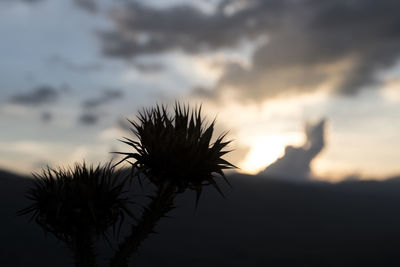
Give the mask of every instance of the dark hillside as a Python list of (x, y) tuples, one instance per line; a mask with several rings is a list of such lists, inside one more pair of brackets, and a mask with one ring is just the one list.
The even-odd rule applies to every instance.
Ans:
[[(177, 204), (178, 208), (171, 213), (172, 219), (164, 219), (157, 229), (160, 234), (151, 236), (144, 244), (136, 256), (134, 266), (339, 266), (399, 266), (400, 240), (400, 180), (395, 178), (384, 182), (346, 182), (335, 185), (325, 184), (292, 184), (275, 181), (260, 177), (240, 175), (232, 175), (230, 179), (234, 188), (223, 186), (223, 190), (226, 194), (225, 200), (211, 188), (207, 188), (201, 198), (197, 211), (195, 211), (195, 193), (189, 192), (180, 197)], [(22, 196), (27, 185), (27, 179), (2, 172), (0, 176), (1, 203), (0, 209), (2, 216), (0, 262), (2, 266), (71, 266), (66, 248), (49, 235), (46, 241), (41, 230), (35, 224), (26, 222), (28, 218), (15, 217), (14, 212), (28, 203)]]

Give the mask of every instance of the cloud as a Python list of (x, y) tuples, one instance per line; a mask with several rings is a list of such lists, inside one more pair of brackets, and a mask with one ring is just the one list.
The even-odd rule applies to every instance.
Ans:
[(122, 8), (114, 10), (111, 14), (111, 18), (114, 23), (115, 29), (112, 31), (104, 31), (100, 33), (103, 43), (103, 51), (105, 55), (127, 58), (150, 53), (156, 53), (178, 48), (190, 53), (198, 52), (207, 49), (214, 49), (234, 46), (240, 41), (241, 37), (240, 32), (246, 29), (239, 17), (234, 16), (227, 18), (219, 12), (214, 15), (208, 15), (193, 6), (185, 5), (178, 5), (165, 9), (159, 9), (151, 7), (134, 2), (128, 4)]
[(0, 0), (0, 5), (5, 4), (18, 4), (20, 3), (28, 5), (33, 5), (38, 4), (45, 1), (46, 0)]
[(96, 1), (97, 0), (74, 0), (74, 3), (80, 8), (90, 13), (94, 13), (97, 12), (98, 8)]
[[(71, 0), (76, 6), (90, 13), (96, 13), (98, 10), (97, 0)], [(47, 0), (0, 0), (0, 4), (3, 2), (21, 2), (27, 4), (36, 4), (41, 2), (45, 2)]]
[(89, 99), (83, 102), (84, 109), (85, 108), (90, 109), (99, 107), (100, 106), (107, 104), (113, 101), (122, 97), (123, 96), (123, 92), (119, 90), (115, 89), (109, 89), (104, 91), (103, 90), (102, 95), (101, 95), (95, 98)]
[(54, 65), (59, 66), (61, 66), (68, 70), (69, 70), (82, 73), (83, 72), (89, 72), (98, 71), (102, 69), (103, 67), (100, 63), (94, 62), (96, 63), (91, 63), (79, 64), (71, 61), (66, 58), (63, 57), (58, 55), (53, 55), (47, 59), (47, 62), (53, 67)]
[[(93, 13), (97, 12), (98, 8), (96, 1), (97, 0), (72, 0), (76, 6), (88, 12)], [(46, 0), (18, 0), (18, 1), (29, 4), (35, 4), (40, 2), (44, 2)], [(9, 2), (16, 1), (14, 0), (0, 0), (0, 4), (1, 2), (2, 1)]]
[(10, 100), (12, 103), (24, 105), (28, 105), (37, 106), (49, 103), (51, 103), (58, 99), (59, 95), (59, 92), (54, 88), (50, 86), (45, 85), (34, 88), (31, 92), (27, 92), (19, 94), (14, 95)]
[(208, 88), (200, 86), (197, 86), (193, 88), (191, 94), (192, 95), (196, 97), (200, 97), (206, 99), (211, 99), (217, 97), (216, 92), (212, 89), (214, 88)]
[(329, 90), (335, 93), (346, 95), (353, 95), (366, 86), (378, 85), (380, 81), (376, 78), (376, 74), (393, 66), (400, 56), (400, 18), (397, 12), (400, 8), (400, 2), (395, 0), (382, 1), (368, 0), (351, 0), (323, 1), (315, 0), (285, 1), (261, 0), (222, 1), (212, 14), (206, 14), (192, 6), (186, 5), (178, 5), (165, 9), (150, 7), (136, 2), (115, 10), (111, 13), (114, 29), (100, 34), (104, 55), (126, 59), (145, 54), (159, 53), (174, 49), (179, 49), (187, 53), (196, 53), (237, 47), (242, 40), (252, 41), (265, 35), (268, 41), (255, 50), (250, 67), (235, 63), (227, 62), (225, 71), (215, 89), (220, 92), (228, 88), (238, 91), (241, 98), (258, 101), (288, 93), (304, 93), (319, 90)]
[(42, 112), (40, 117), (42, 121), (46, 123), (50, 122), (53, 118), (53, 114), (51, 112), (45, 111), (46, 112)]
[(91, 99), (89, 99), (83, 102), (82, 105), (84, 109), (82, 114), (80, 115), (78, 119), (79, 123), (83, 124), (84, 125), (94, 125), (98, 123), (101, 117), (100, 113), (96, 110), (102, 106), (107, 104), (118, 99), (122, 98), (123, 94), (123, 91), (115, 89), (108, 89), (103, 91), (101, 95)]
[(21, 2), (33, 4), (36, 3), (44, 1), (42, 0), (20, 0)]
[(117, 124), (116, 127), (121, 130), (128, 132), (131, 132), (132, 126), (132, 125), (128, 120), (127, 118), (123, 119), (119, 119), (116, 124)]
[(285, 152), (283, 156), (270, 165), (262, 172), (259, 174), (267, 175), (271, 177), (293, 181), (308, 181), (312, 176), (310, 168), (310, 164), (315, 157), (321, 152), (325, 144), (325, 135), (324, 133), (326, 121), (322, 120), (314, 125), (306, 124), (305, 132), (307, 139), (305, 143), (302, 147), (298, 147), (288, 146), (285, 148)]
[(232, 149), (232, 152), (228, 153), (225, 157), (224, 155), (224, 159), (236, 166), (240, 166), (239, 164), (242, 162), (246, 155), (250, 152), (251, 148), (248, 146), (240, 145), (242, 146), (235, 145), (237, 146)]
[(90, 125), (95, 125), (99, 120), (99, 116), (93, 113), (83, 113), (79, 118), (79, 122), (83, 125), (92, 126)]
[(104, 141), (113, 141), (117, 140), (121, 138), (121, 136), (126, 136), (127, 134), (127, 132), (120, 128), (116, 127), (110, 127), (100, 132), (100, 133), (98, 136), (99, 140)]
[(164, 65), (156, 63), (136, 63), (134, 66), (137, 70), (143, 73), (156, 73), (160, 72), (165, 69)]

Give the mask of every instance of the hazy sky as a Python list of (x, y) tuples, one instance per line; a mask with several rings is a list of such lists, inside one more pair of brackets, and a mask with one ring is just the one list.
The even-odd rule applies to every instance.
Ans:
[[(199, 0), (107, 1), (85, 0), (0, 0), (0, 167), (26, 174), (46, 165), (63, 165), (84, 159), (89, 162), (107, 161), (111, 156), (108, 151), (126, 149), (116, 139), (127, 135), (125, 118), (133, 118), (139, 109), (159, 103), (171, 103), (177, 99), (196, 105), (202, 103), (210, 120), (217, 114), (218, 132), (230, 129), (229, 136), (233, 140), (231, 160), (240, 167), (242, 172), (257, 173), (289, 151), (307, 151), (310, 140), (308, 130), (324, 119), (323, 144), (307, 163), (313, 177), (320, 179), (338, 180), (352, 175), (381, 178), (400, 173), (400, 60), (400, 2), (396, 0), (341, 0), (331, 1), (309, 0)], [(290, 169), (291, 161), (287, 156), (283, 161)]]

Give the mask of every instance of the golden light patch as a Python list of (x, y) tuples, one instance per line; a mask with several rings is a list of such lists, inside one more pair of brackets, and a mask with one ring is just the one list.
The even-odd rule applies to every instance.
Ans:
[(284, 154), (285, 147), (288, 145), (293, 145), (297, 146), (302, 144), (304, 140), (304, 137), (302, 133), (287, 133), (281, 135), (259, 136), (255, 137), (250, 140), (250, 145), (251, 149), (250, 151), (244, 160), (240, 165), (241, 171), (250, 174), (256, 174), (265, 169), (269, 165)]
[(396, 78), (394, 78), (387, 81), (381, 91), (384, 98), (389, 102), (400, 102), (400, 79)]

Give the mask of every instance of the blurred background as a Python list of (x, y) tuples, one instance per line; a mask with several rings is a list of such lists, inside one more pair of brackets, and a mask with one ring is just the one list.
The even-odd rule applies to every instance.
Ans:
[(384, 179), (400, 173), (398, 135), (400, 128), (400, 22), (398, 1), (348, 0), (330, 1), (303, 0), (297, 1), (231, 0), (149, 0), (145, 1), (67, 0), (0, 0), (0, 168), (21, 174), (28, 174), (45, 166), (64, 166), (77, 161), (104, 162), (111, 158), (110, 151), (125, 149), (116, 139), (130, 135), (126, 118), (134, 119), (137, 111), (157, 103), (170, 104), (178, 100), (194, 106), (202, 104), (204, 113), (210, 121), (217, 115), (218, 134), (229, 130), (229, 138), (234, 140), (230, 159), (245, 174), (269, 173), (286, 179), (336, 181), (347, 179)]
[[(157, 104), (173, 105), (175, 101), (203, 107), (203, 113), (210, 123), (216, 116), (216, 135), (228, 131), (227, 139), (233, 139), (227, 159), (240, 168), (228, 176), (233, 188), (218, 180), (226, 200), (210, 187), (202, 196), (199, 207), (195, 212), (195, 193), (187, 192), (177, 199), (177, 209), (171, 212), (172, 219), (163, 219), (156, 229), (161, 235), (151, 235), (134, 257), (133, 266), (399, 266), (400, 214), (400, 141), (400, 1), (396, 0), (145, 0), (0, 0), (0, 214), (0, 264), (6, 266), (72, 266), (67, 247), (50, 235), (45, 238), (42, 231), (26, 217), (17, 217), (16, 212), (31, 203), (23, 196), (31, 184), (27, 176), (47, 165), (54, 167), (85, 161), (94, 164), (112, 159), (111, 151), (125, 151), (130, 149), (116, 139), (132, 136), (127, 119), (134, 120), (139, 111)], [(113, 250), (104, 242), (99, 242), (100, 266), (106, 266)]]

